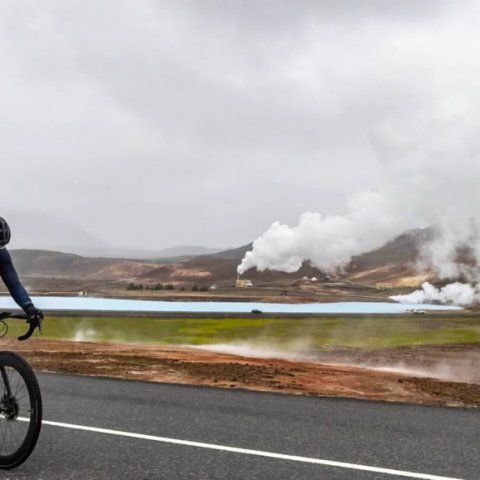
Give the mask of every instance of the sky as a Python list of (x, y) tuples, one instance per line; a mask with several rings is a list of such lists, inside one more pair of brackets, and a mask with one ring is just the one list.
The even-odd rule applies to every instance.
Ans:
[(276, 220), (282, 225), (296, 226), (305, 211), (345, 219), (367, 201), (383, 208), (380, 216), (389, 216), (388, 228), (380, 228), (377, 238), (382, 240), (406, 228), (426, 226), (446, 218), (468, 220), (479, 208), (476, 183), (480, 178), (479, 140), (480, 82), (479, 2), (431, 0), (397, 2), (368, 0), (242, 0), (30, 1), (13, 0), (0, 2), (0, 214), (18, 223), (46, 218), (80, 228), (106, 245), (152, 249), (180, 245), (200, 245), (223, 248), (243, 245), (263, 235)]

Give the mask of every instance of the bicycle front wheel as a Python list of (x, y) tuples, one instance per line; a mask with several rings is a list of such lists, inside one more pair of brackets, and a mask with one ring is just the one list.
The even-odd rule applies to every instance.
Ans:
[(35, 374), (27, 362), (20, 356), (13, 352), (0, 352), (0, 469), (10, 469), (18, 466), (26, 460), (33, 450), (37, 442), (41, 427), (42, 415), (42, 403), (40, 389)]

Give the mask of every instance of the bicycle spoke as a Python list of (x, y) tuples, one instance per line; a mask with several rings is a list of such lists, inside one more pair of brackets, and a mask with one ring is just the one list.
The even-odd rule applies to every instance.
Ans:
[[(2, 430), (3, 433), (2, 434), (1, 448), (3, 451), (3, 446), (5, 441), (6, 429), (6, 424)], [(5, 422), (1, 422), (2, 424)]]
[(18, 355), (12, 352), (0, 352), (0, 468), (5, 469), (16, 467), (26, 460), (35, 446), (40, 431), (42, 408), (38, 383), (30, 366)]
[(21, 441), (23, 442), (24, 437), (28, 430), (28, 428), (27, 426), (20, 423), (21, 422), (16, 421), (15, 424), (16, 428), (19, 433), (21, 437)]
[(21, 378), (21, 376), (17, 374), (18, 377), (16, 387), (15, 386), (15, 391), (11, 393), (15, 396), (16, 396), (17, 392), (18, 392), (18, 388)]
[[(9, 430), (11, 434), (11, 436), (13, 436), (15, 440), (17, 440), (12, 429), (12, 425), (10, 421), (8, 424), (9, 426)], [(17, 443), (16, 441), (15, 443)]]
[[(8, 454), (17, 450), (21, 445), (28, 432), (29, 424), (22, 424), (9, 416), (18, 416), (20, 409), (31, 416), (31, 407), (28, 390), (26, 391), (26, 386), (25, 381), (21, 375), (13, 368), (9, 367), (6, 371), (6, 376), (10, 385), (11, 397), (10, 404), (5, 405), (6, 410), (3, 413), (3, 418), (0, 422), (1, 426), (1, 439), (0, 451), (4, 452)], [(8, 388), (2, 381), (2, 397), (8, 398)], [(11, 409), (10, 413), (7, 408)], [(23, 399), (25, 401), (20, 403)]]
[(8, 388), (6, 383), (5, 380), (5, 378), (8, 383), (8, 374), (6, 368), (5, 366), (1, 367), (2, 373), (1, 377), (0, 375), (1, 380), (2, 392), (2, 398), (8, 392)]
[(27, 396), (29, 396), (29, 394), (27, 391), (26, 393), (19, 397), (18, 396), (14, 396), (18, 399), (16, 400), (21, 400)]
[(16, 373), (18, 377), (17, 386), (16, 386), (14, 394), (16, 395), (23, 390), (26, 386), (26, 385), (21, 375), (17, 372)]
[(9, 381), (9, 385), (11, 385), (12, 381), (11, 383), (11, 379), (15, 371), (13, 368), (9, 367), (10, 373), (8, 380)]
[(7, 431), (7, 426), (9, 425), (5, 425), (5, 428), (3, 432), (2, 441), (2, 450), (6, 444), (5, 440)]

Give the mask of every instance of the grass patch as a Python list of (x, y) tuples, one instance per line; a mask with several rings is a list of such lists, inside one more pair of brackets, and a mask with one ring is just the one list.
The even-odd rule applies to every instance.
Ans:
[[(302, 318), (178, 318), (171, 319), (138, 317), (50, 317), (45, 320), (43, 338), (72, 340), (184, 345), (197, 345), (227, 343), (247, 343), (260, 346), (265, 345), (289, 350), (301, 348), (306, 349), (323, 349), (332, 347), (379, 348), (415, 345), (461, 344), (480, 343), (480, 317), (463, 315), (446, 315), (418, 317), (409, 315), (401, 316), (396, 315), (367, 317), (362, 316)], [(9, 336), (15, 336), (23, 332), (26, 326), (22, 322), (9, 321)]]

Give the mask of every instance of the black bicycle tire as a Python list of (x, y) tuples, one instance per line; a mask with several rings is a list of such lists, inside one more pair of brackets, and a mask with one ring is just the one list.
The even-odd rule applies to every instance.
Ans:
[(30, 421), (27, 433), (23, 442), (16, 451), (8, 455), (0, 455), (0, 469), (11, 469), (17, 467), (27, 460), (35, 447), (40, 433), (42, 422), (42, 401), (41, 394), (37, 379), (30, 365), (21, 356), (14, 352), (6, 351), (0, 351), (0, 365), (8, 366), (15, 369), (25, 382), (30, 398), (31, 411), (30, 414)]

